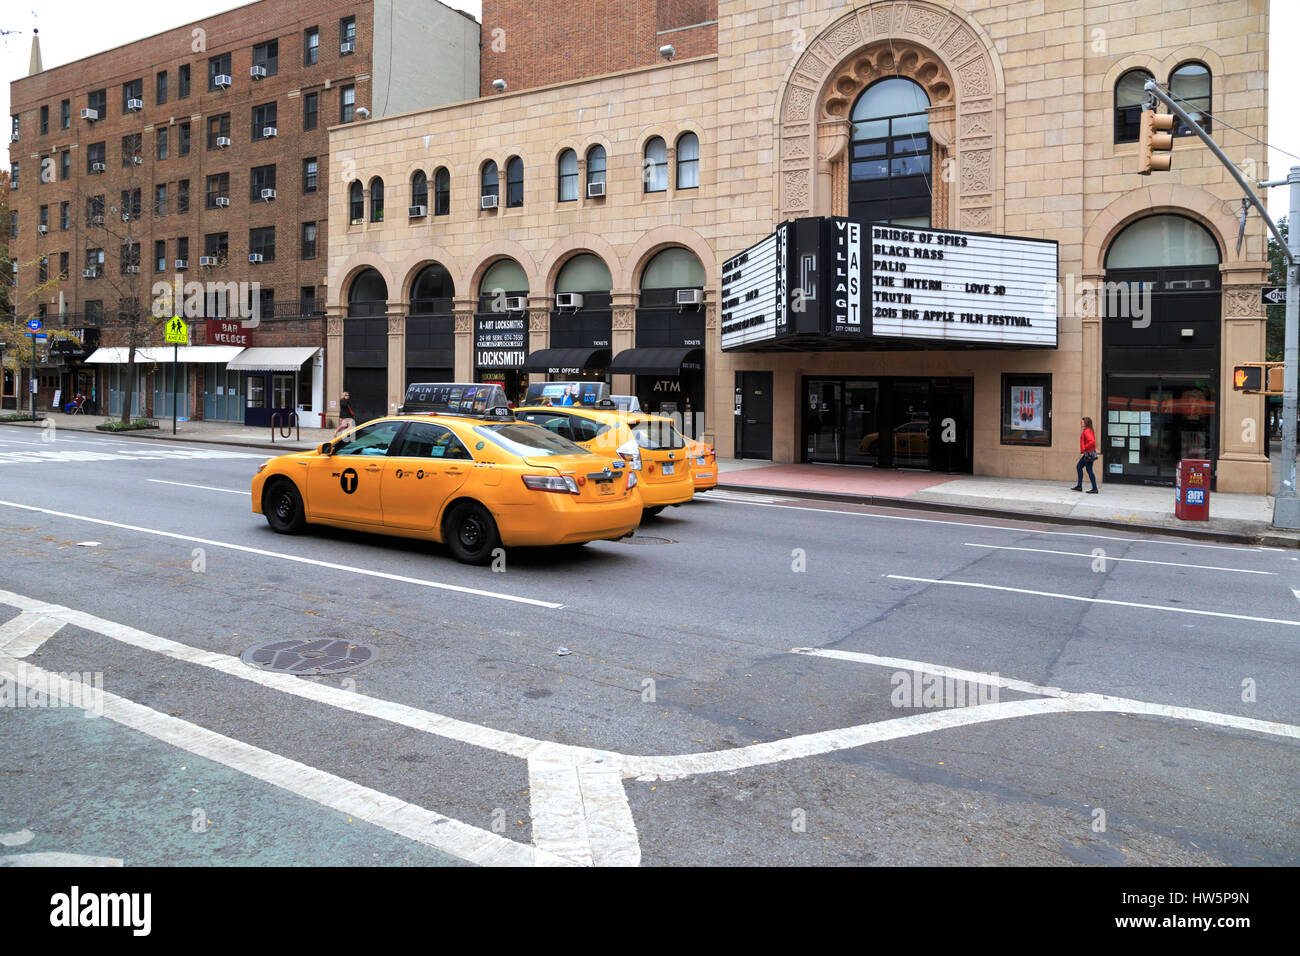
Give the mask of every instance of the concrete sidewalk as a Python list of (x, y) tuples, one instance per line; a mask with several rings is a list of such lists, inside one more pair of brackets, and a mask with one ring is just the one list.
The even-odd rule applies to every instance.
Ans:
[(1273, 496), (1212, 493), (1209, 522), (1185, 521), (1174, 518), (1174, 489), (1120, 484), (1101, 484), (1098, 496), (1071, 491), (1068, 477), (1058, 482), (965, 475), (951, 475), (832, 465), (778, 465), (762, 462), (719, 459), (719, 489), (824, 498), (891, 506), (936, 508), (967, 513), (1159, 531), (1197, 537), (1264, 544), (1277, 547), (1300, 547), (1300, 532), (1281, 531), (1271, 528)]
[(274, 450), (282, 453), (313, 448), (332, 437), (333, 430), (305, 427), (294, 431), (288, 439), (280, 438), (277, 431), (273, 442), (271, 428), (255, 428), (232, 422), (186, 421), (177, 423), (177, 432), (173, 436), (171, 419), (158, 418), (159, 428), (118, 432), (98, 432), (95, 426), (118, 419), (103, 416), (85, 415), (69, 415), (59, 412), (38, 412), (46, 421), (4, 422), (0, 424), (31, 428), (43, 428), (47, 422), (52, 422), (58, 431), (91, 432), (127, 437), (236, 445)]

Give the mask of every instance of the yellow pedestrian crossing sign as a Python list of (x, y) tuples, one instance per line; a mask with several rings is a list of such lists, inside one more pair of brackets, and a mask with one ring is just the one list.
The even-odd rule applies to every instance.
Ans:
[(167, 324), (165, 330), (165, 340), (167, 344), (180, 345), (188, 345), (189, 341), (188, 334), (188, 325), (178, 316), (174, 316)]

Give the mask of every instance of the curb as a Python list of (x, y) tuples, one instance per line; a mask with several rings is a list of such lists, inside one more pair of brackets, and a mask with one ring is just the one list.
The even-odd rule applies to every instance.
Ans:
[[(119, 438), (135, 438), (147, 440), (161, 440), (199, 444), (223, 445), (272, 450), (285, 454), (310, 450), (316, 448), (318, 443), (303, 444), (299, 447), (291, 447), (292, 443), (287, 440), (280, 443), (242, 441), (235, 439), (212, 439), (189, 437), (161, 433), (144, 434), (139, 431), (105, 432), (94, 429), (73, 428), (64, 426), (62, 430), (82, 434), (108, 435)], [(31, 428), (32, 424), (28, 422), (0, 422), (1, 425)]]
[(921, 511), (930, 511), (976, 517), (1002, 518), (1008, 520), (1096, 527), (1111, 530), (1137, 531), (1174, 537), (1234, 544), (1261, 545), (1291, 549), (1300, 547), (1300, 541), (1278, 535), (1270, 531), (1244, 532), (1174, 528), (1159, 525), (1072, 516), (1061, 516), (1032, 512), (1026, 512), (875, 495), (858, 495), (728, 483), (721, 480), (717, 486), (719, 490), (765, 494), (776, 494), (807, 499)]

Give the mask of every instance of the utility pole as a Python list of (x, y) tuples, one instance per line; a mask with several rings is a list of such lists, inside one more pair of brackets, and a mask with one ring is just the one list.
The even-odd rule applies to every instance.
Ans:
[[(1300, 499), (1296, 486), (1297, 388), (1300, 383), (1300, 276), (1296, 263), (1300, 256), (1300, 236), (1296, 232), (1297, 219), (1300, 215), (1300, 166), (1291, 167), (1287, 179), (1251, 184), (1211, 137), (1184, 111), (1180, 105), (1152, 79), (1143, 86), (1149, 96), (1163, 103), (1205, 144), (1241, 187), (1248, 201), (1253, 204), (1279, 244), (1287, 261), (1287, 290), (1284, 358), (1282, 480), (1275, 502), (1273, 527), (1300, 530)], [(1290, 185), (1289, 238), (1285, 240), (1257, 194), (1256, 190), (1281, 185)]]

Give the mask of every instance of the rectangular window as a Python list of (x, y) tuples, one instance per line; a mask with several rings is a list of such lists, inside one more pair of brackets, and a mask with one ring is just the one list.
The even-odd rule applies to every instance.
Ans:
[(253, 46), (253, 65), (263, 67), (267, 77), (275, 75), (278, 71), (278, 40), (272, 40)]
[(340, 86), (340, 122), (352, 122), (355, 117), (355, 87), (351, 85)]
[(39, 224), (48, 230), (49, 222), (49, 206), (44, 204), (39, 207)]
[(181, 237), (176, 239), (176, 258), (182, 260), (188, 261), (189, 255), (189, 242), (188, 237)]
[(86, 206), (87, 224), (92, 226), (103, 223), (96, 223), (103, 217), (104, 213), (105, 197), (102, 195), (87, 196)]
[[(105, 171), (101, 168), (105, 165), (106, 149), (106, 144), (102, 142), (90, 144), (87, 148), (86, 156), (87, 158), (87, 174)], [(96, 166), (100, 167), (98, 170)]]
[(10, 184), (11, 189), (17, 189), (19, 186), (19, 181), (20, 163), (16, 161), (11, 163)]
[(166, 217), (168, 210), (168, 204), (167, 185), (164, 183), (155, 185), (154, 210), (155, 216), (162, 217)]
[(1011, 445), (1050, 446), (1052, 442), (1051, 375), (1002, 374), (1001, 443)]
[(318, 162), (316, 157), (308, 157), (303, 160), (303, 193), (312, 193), (317, 190)]
[(95, 110), (100, 120), (104, 119), (107, 116), (106, 109), (107, 100), (106, 95), (106, 89), (100, 89), (87, 94), (87, 108)]
[(262, 189), (276, 189), (276, 166), (272, 164), (253, 168), (250, 173), (250, 201), (262, 201)]
[(189, 212), (190, 192), (190, 182), (187, 178), (177, 182), (177, 213), (180, 214)]
[(159, 161), (168, 159), (169, 147), (169, 127), (159, 127), (156, 131), (156, 156)]
[(69, 272), (70, 257), (68, 252), (61, 252), (59, 256), (60, 279), (66, 280)]
[(102, 275), (105, 261), (105, 254), (103, 249), (99, 248), (89, 248), (86, 250), (85, 269), (94, 271), (96, 275)]
[(191, 75), (191, 68), (189, 64), (183, 64), (178, 68), (177, 89), (177, 99), (184, 99), (190, 95)]
[(156, 105), (162, 105), (167, 103), (168, 99), (168, 72), (165, 70), (156, 73), (155, 96)]
[(129, 269), (134, 268), (138, 271), (140, 263), (140, 243), (130, 242), (120, 244), (120, 254), (119, 273), (123, 275), (128, 274)]
[(222, 233), (206, 234), (204, 240), (204, 245), (205, 255), (211, 256), (215, 256), (221, 259), (226, 259), (228, 252), (228, 234), (223, 232)]
[(18, 211), (10, 210), (10, 239), (18, 239)]
[(318, 125), (319, 97), (319, 93), (314, 92), (303, 95), (303, 130), (307, 131), (316, 129)]
[(142, 133), (133, 133), (122, 137), (121, 142), (121, 164), (123, 168), (128, 168), (134, 165), (139, 165), (143, 159), (142, 148)]
[(302, 223), (301, 240), (301, 259), (308, 260), (316, 258), (317, 223), (313, 222)]
[(252, 140), (257, 141), (268, 137), (265, 130), (277, 127), (277, 105), (274, 101), (267, 104), (257, 106), (252, 109), (251, 126)]
[(49, 108), (47, 104), (40, 107), (40, 118), (39, 122), (41, 135), (47, 135), (49, 130)]
[[(43, 284), (47, 282), (49, 278), (48, 269), (48, 256), (40, 256), (39, 263), (38, 283)], [(43, 303), (41, 308), (44, 309)]]
[(356, 25), (354, 16), (349, 16), (340, 20), (340, 44), (351, 42), (355, 45), (356, 33)]
[(315, 310), (315, 287), (311, 286), (304, 286), (300, 288), (300, 310), (302, 315), (307, 316), (314, 314)]
[(249, 248), (250, 254), (261, 254), (265, 263), (273, 262), (275, 258), (275, 227), (269, 227), (249, 229)]
[(312, 27), (304, 30), (304, 66), (316, 64), (319, 60), (319, 31), (318, 27)]
[(218, 89), (217, 78), (221, 76), (231, 77), (231, 55), (228, 53), (208, 58), (208, 91), (214, 91)]
[(64, 201), (60, 203), (60, 227), (61, 231), (68, 231), (71, 227), (70, 202)]
[(206, 182), (206, 208), (211, 209), (219, 208), (216, 201), (219, 198), (229, 198), (229, 173), (208, 175)]
[(71, 121), (71, 102), (68, 98), (61, 101), (60, 110), (61, 128), (65, 130), (70, 129)]
[(143, 104), (143, 79), (136, 79), (123, 84), (122, 89), (122, 93), (123, 103), (122, 108), (123, 114), (133, 111), (132, 101), (136, 101), (136, 103), (141, 109)]
[(60, 180), (66, 180), (70, 179), (71, 161), (71, 157), (70, 150), (61, 150), (60, 157)]
[(209, 117), (208, 121), (207, 150), (218, 149), (218, 139), (230, 139), (230, 113)]
[(119, 206), (119, 211), (123, 217), (122, 221), (125, 222), (139, 219), (141, 214), (141, 189), (122, 190)]
[(166, 252), (166, 244), (165, 240), (155, 240), (154, 247), (155, 272), (165, 272), (167, 269)]
[(178, 129), (177, 156), (188, 156), (190, 152), (191, 136), (191, 123), (187, 121), (178, 124)]

